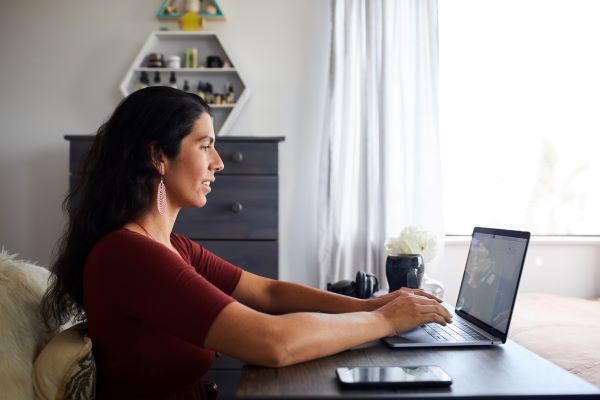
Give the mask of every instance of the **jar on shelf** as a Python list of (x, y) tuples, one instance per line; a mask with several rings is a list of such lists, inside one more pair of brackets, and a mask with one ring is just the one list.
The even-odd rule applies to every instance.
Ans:
[(212, 55), (206, 58), (206, 68), (222, 68), (223, 66), (223, 61), (220, 56)]
[(178, 69), (181, 68), (181, 57), (174, 55), (173, 56), (169, 56), (167, 60), (167, 67), (170, 68)]
[(161, 53), (150, 53), (149, 55), (148, 53), (147, 63), (147, 67), (154, 68), (162, 68), (165, 66), (164, 59), (164, 55)]

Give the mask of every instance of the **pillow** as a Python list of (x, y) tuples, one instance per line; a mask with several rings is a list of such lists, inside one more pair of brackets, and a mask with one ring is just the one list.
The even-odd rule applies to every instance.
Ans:
[(47, 287), (47, 281), (50, 274), (46, 269), (21, 260), (17, 260), (15, 255), (10, 255), (3, 249), (0, 254), (0, 397), (8, 399), (33, 399), (32, 375), (35, 356), (51, 336), (53, 332), (48, 332), (43, 322), (39, 307), (41, 299)]
[(36, 399), (52, 400), (67, 399), (95, 399), (96, 367), (92, 353), (92, 342), (86, 335), (87, 328), (86, 323), (79, 323), (55, 335), (39, 354), (34, 363), (33, 387)]

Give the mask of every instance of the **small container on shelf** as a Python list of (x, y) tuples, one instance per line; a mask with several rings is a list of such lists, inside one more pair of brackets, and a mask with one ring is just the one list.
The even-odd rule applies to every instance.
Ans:
[(211, 83), (207, 82), (205, 85), (205, 101), (209, 104), (213, 104), (214, 102), (213, 88)]
[(176, 89), (178, 88), (177, 85), (177, 79), (175, 75), (175, 72), (172, 71), (170, 74), (169, 82), (169, 86)]
[(160, 73), (157, 71), (156, 70), (154, 76), (153, 81), (153, 85), (156, 86), (160, 86), (162, 85)]
[(167, 67), (170, 68), (177, 69), (181, 68), (181, 57), (174, 55), (173, 56), (169, 56), (167, 60)]
[(225, 102), (227, 104), (235, 104), (235, 95), (233, 85), (230, 84), (228, 88), (226, 97)]
[(190, 87), (188, 81), (186, 80), (184, 80), (184, 82), (182, 90), (186, 92), (191, 93)]
[(164, 59), (164, 55), (161, 53), (150, 53), (149, 55), (148, 53), (147, 63), (147, 67), (152, 68), (162, 68), (165, 66)]
[(207, 57), (206, 62), (206, 68), (222, 68), (223, 66), (223, 61), (220, 56), (212, 55)]
[(150, 85), (150, 83), (148, 75), (146, 71), (142, 71), (141, 73), (139, 82), (137, 86), (136, 90), (139, 90), (144, 88)]
[(199, 81), (197, 87), (197, 95), (201, 98), (206, 101), (206, 89), (204, 83), (201, 81)]

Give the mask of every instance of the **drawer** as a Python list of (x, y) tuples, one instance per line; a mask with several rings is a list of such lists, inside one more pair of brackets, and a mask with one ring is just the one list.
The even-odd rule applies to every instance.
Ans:
[(240, 267), (247, 271), (255, 274), (273, 279), (278, 279), (278, 241), (225, 241), (203, 240), (197, 242), (208, 250), (231, 263)]
[(192, 239), (277, 239), (278, 231), (278, 176), (218, 176), (212, 186), (213, 190), (208, 196), (208, 203), (201, 209), (181, 209), (174, 227), (174, 231), (185, 235)]
[[(278, 172), (278, 143), (260, 143), (225, 141), (221, 141), (217, 138), (216, 148), (224, 163), (225, 167), (221, 175), (239, 174), (240, 175), (276, 175)], [(69, 156), (69, 172), (76, 173), (80, 170), (81, 164), (91, 147), (93, 141), (93, 137), (88, 140), (75, 140), (71, 141)]]
[(276, 175), (278, 172), (278, 143), (253, 143), (249, 142), (221, 141), (217, 138), (215, 146), (224, 164), (224, 170), (218, 175), (241, 174), (239, 175), (267, 174)]
[[(259, 142), (255, 143), (249, 142), (221, 141), (217, 137), (216, 148), (224, 163), (225, 167), (223, 171), (219, 175), (227, 175), (232, 174), (249, 175), (256, 174), (263, 175), (276, 175), (278, 172), (278, 142), (271, 143)], [(81, 164), (91, 147), (94, 138), (90, 136), (89, 140), (74, 140), (70, 142), (69, 161), (69, 171), (72, 173), (80, 172)]]
[(218, 394), (217, 398), (220, 400), (229, 399), (236, 399), (235, 392), (240, 383), (241, 375), (241, 370), (210, 370), (201, 378), (204, 380), (212, 381), (216, 383), (218, 387)]

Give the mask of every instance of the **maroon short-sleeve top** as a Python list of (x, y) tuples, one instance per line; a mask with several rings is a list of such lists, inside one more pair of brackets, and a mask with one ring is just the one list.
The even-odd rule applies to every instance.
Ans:
[(231, 295), (239, 281), (242, 270), (217, 256), (185, 237), (177, 234), (171, 234), (171, 242), (179, 254), (141, 234), (124, 229), (120, 229), (105, 236), (95, 244), (86, 261), (84, 273), (84, 305), (97, 366), (97, 391), (100, 398), (202, 398), (201, 378), (210, 367), (215, 356), (214, 352), (203, 347), (206, 335), (213, 322), (223, 308), (234, 300)]

